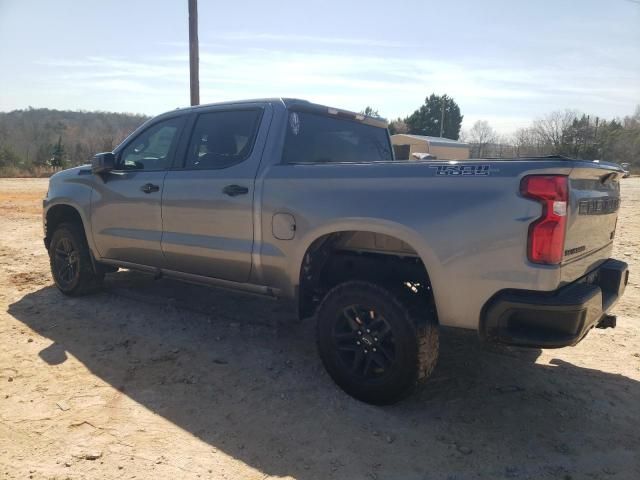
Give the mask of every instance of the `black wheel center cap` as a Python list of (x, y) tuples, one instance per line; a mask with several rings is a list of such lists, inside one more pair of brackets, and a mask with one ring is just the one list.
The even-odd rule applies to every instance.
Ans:
[(363, 344), (370, 347), (374, 345), (374, 341), (372, 337), (369, 335), (365, 335), (361, 337)]

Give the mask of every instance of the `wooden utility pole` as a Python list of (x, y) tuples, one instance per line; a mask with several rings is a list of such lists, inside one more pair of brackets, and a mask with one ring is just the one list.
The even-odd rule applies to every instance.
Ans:
[(199, 88), (199, 56), (198, 33), (197, 6), (197, 0), (188, 0), (189, 20), (189, 48), (190, 70), (190, 90), (191, 106), (199, 105), (200, 101)]
[(445, 97), (442, 97), (441, 106), (441, 111), (440, 130), (440, 135), (438, 135), (442, 138), (443, 136), (444, 130), (444, 126), (445, 106)]

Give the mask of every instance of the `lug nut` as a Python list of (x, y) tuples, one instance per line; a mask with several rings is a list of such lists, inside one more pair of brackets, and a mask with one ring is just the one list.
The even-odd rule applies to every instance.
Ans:
[(359, 341), (357, 341), (356, 344), (359, 345), (362, 343)]
[(370, 329), (366, 329), (366, 332), (369, 333), (370, 333)]
[(371, 349), (373, 350), (371, 351), (376, 352), (377, 351), (375, 347)]
[(357, 335), (362, 335), (362, 332), (360, 331), (356, 332), (359, 334)]
[(374, 337), (374, 341), (377, 342), (378, 340), (378, 338), (376, 337)]
[(368, 352), (368, 350), (366, 349), (364, 349), (364, 353), (367, 354)]

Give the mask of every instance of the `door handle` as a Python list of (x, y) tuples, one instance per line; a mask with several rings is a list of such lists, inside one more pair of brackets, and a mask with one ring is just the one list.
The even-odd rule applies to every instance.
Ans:
[(238, 185), (228, 185), (223, 188), (223, 193), (230, 196), (235, 196), (240, 195), (247, 194), (249, 190), (247, 187)]
[(150, 193), (159, 191), (159, 189), (160, 187), (151, 183), (147, 183), (141, 187), (141, 191), (148, 194)]

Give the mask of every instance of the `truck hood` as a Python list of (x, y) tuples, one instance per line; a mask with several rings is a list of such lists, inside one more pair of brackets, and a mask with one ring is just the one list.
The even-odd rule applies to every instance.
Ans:
[(66, 169), (56, 173), (50, 177), (50, 182), (56, 182), (63, 181), (68, 178), (76, 176), (80, 174), (80, 171), (85, 171), (90, 170), (91, 166), (88, 164), (83, 165)]

